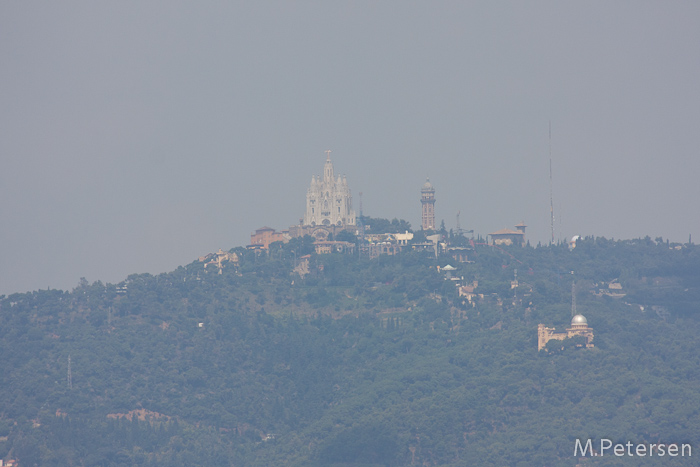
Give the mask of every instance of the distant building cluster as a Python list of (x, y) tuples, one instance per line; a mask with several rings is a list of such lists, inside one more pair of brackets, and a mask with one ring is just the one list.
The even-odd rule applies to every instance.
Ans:
[[(293, 238), (309, 235), (314, 238), (315, 254), (355, 254), (358, 247), (360, 254), (372, 259), (384, 255), (396, 255), (406, 249), (429, 251), (437, 257), (445, 253), (457, 263), (468, 263), (473, 260), (475, 244), (488, 245), (497, 248), (504, 246), (523, 246), (527, 244), (525, 233), (527, 225), (523, 222), (515, 225), (515, 230), (505, 228), (488, 234), (487, 243), (475, 243), (472, 230), (460, 230), (458, 212), (456, 235), (462, 241), (456, 242), (448, 239), (444, 227), (438, 232), (435, 213), (436, 191), (428, 178), (421, 188), (421, 229), (419, 240), (413, 232), (395, 233), (366, 233), (367, 226), (358, 221), (352, 202), (352, 195), (346, 176), (336, 176), (330, 156), (330, 151), (326, 151), (326, 158), (321, 176), (312, 175), (310, 184), (307, 190), (305, 211), (298, 224), (278, 232), (273, 228), (266, 226), (259, 228), (252, 234), (247, 249), (259, 252), (268, 251), (272, 243), (279, 242), (287, 243)], [(563, 332), (559, 332), (542, 324), (538, 324), (538, 350), (544, 349), (549, 341), (581, 336), (585, 338), (585, 348), (593, 347), (593, 332), (584, 316), (572, 312), (573, 318), (570, 327)], [(456, 286), (464, 304), (475, 306), (476, 302), (485, 299), (484, 294), (477, 293), (478, 282), (465, 283), (464, 278), (457, 275), (458, 268), (448, 264), (442, 267), (437, 266), (437, 270)], [(220, 275), (225, 266), (238, 267), (239, 259), (237, 253), (220, 251), (199, 258), (205, 267), (215, 267)], [(310, 272), (309, 255), (299, 257), (294, 269), (302, 278)], [(619, 283), (613, 282), (607, 285), (607, 290), (600, 289), (599, 295), (624, 296)], [(514, 304), (519, 300), (517, 270), (511, 284)], [(360, 239), (358, 243), (337, 239), (342, 232), (348, 232)], [(472, 233), (472, 238), (467, 240), (462, 236), (465, 232)], [(577, 237), (571, 240), (570, 248), (575, 248)], [(522, 293), (523, 298), (529, 296), (527, 286)], [(503, 298), (494, 297), (498, 305), (502, 305)], [(572, 310), (575, 310), (575, 298), (572, 291)]]
[[(366, 226), (359, 222), (353, 206), (351, 190), (346, 176), (336, 175), (329, 151), (327, 151), (322, 175), (312, 175), (306, 195), (305, 211), (298, 224), (280, 231), (268, 226), (259, 227), (251, 235), (247, 249), (262, 252), (268, 251), (272, 243), (279, 242), (287, 243), (293, 238), (309, 235), (314, 238), (315, 253), (320, 254), (338, 253), (347, 254), (359, 253), (373, 259), (381, 255), (395, 255), (406, 249), (431, 251), (436, 257), (445, 252), (457, 262), (470, 262), (473, 258), (474, 243), (473, 236), (468, 244), (452, 244), (446, 238), (445, 231), (437, 232), (435, 205), (435, 189), (428, 178), (420, 189), (421, 217), (421, 228), (424, 233), (418, 241), (412, 232), (368, 234)], [(516, 230), (504, 229), (488, 234), (491, 246), (525, 245), (525, 222), (515, 225)], [(238, 265), (238, 258), (235, 253), (219, 251), (198, 259), (206, 266), (215, 266), (220, 274), (226, 264)], [(360, 243), (338, 240), (337, 235), (346, 231), (361, 239)], [(460, 236), (465, 232), (473, 233), (473, 230), (466, 231), (459, 229), (459, 216), (456, 234)]]
[[(454, 246), (445, 242), (444, 235), (437, 234), (427, 235), (424, 241), (414, 242), (412, 232), (399, 233), (365, 234), (365, 226), (358, 222), (352, 201), (352, 193), (346, 176), (336, 175), (330, 155), (330, 151), (326, 151), (326, 159), (321, 176), (312, 175), (310, 184), (307, 190), (305, 210), (298, 224), (281, 231), (265, 226), (257, 229), (252, 235), (247, 249), (265, 251), (275, 242), (289, 242), (292, 238), (310, 235), (315, 238), (316, 254), (343, 253), (351, 254), (356, 252), (356, 245), (350, 242), (339, 241), (335, 238), (341, 231), (347, 231), (363, 239), (359, 253), (374, 258), (381, 255), (395, 255), (407, 248), (433, 251), (436, 256), (442, 252), (446, 252), (458, 262), (469, 262), (473, 245)], [(435, 189), (428, 178), (421, 188), (421, 230), (429, 233), (437, 230), (435, 208)], [(525, 224), (522, 222), (515, 226), (516, 230), (503, 229), (489, 234), (491, 244), (495, 246), (506, 245), (525, 245)], [(458, 234), (464, 232), (458, 228)]]

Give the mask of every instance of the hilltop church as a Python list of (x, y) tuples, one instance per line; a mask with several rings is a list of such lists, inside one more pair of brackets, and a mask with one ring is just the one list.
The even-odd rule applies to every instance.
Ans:
[(324, 166), (322, 176), (313, 175), (306, 196), (306, 209), (299, 225), (290, 227), (289, 231), (291, 236), (295, 237), (309, 234), (322, 241), (343, 230), (354, 230), (356, 225), (356, 216), (352, 206), (352, 197), (346, 176), (335, 176), (333, 163), (330, 158), (330, 151), (326, 151), (327, 156)]

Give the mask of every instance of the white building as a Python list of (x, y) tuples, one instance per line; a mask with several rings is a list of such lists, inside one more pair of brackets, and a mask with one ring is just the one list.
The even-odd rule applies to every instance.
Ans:
[(340, 227), (356, 225), (356, 219), (355, 212), (352, 208), (352, 199), (346, 176), (335, 178), (333, 165), (330, 159), (330, 152), (328, 150), (322, 178), (313, 174), (306, 198), (306, 210), (303, 220), (303, 226), (336, 226)]

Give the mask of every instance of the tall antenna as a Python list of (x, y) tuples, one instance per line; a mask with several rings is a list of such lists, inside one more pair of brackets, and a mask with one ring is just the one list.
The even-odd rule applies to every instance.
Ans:
[[(572, 284), (572, 289), (571, 293), (572, 295), (572, 299), (571, 314), (572, 318), (577, 314), (576, 305), (576, 295), (575, 290), (576, 292), (576, 286), (575, 277), (573, 277)], [(571, 271), (572, 276), (574, 275), (574, 271)]]
[(551, 228), (551, 244), (555, 243), (554, 242), (554, 221), (553, 198), (553, 193), (552, 170), (552, 162), (551, 139), (551, 119), (549, 122), (549, 164), (550, 198), (550, 206)]
[(71, 365), (71, 357), (69, 353), (68, 361), (67, 380), (68, 385), (69, 389), (72, 389), (72, 384)]
[(458, 211), (456, 217), (456, 226), (455, 235), (458, 236), (463, 236), (464, 234), (471, 233), (473, 239), (473, 234), (474, 230), (472, 229), (463, 229), (461, 228), (460, 217), (461, 211)]
[(361, 257), (362, 251), (364, 247), (365, 241), (365, 228), (363, 220), (363, 213), (362, 192), (359, 192), (360, 204), (359, 203), (360, 213), (360, 239), (359, 250), (358, 252)]

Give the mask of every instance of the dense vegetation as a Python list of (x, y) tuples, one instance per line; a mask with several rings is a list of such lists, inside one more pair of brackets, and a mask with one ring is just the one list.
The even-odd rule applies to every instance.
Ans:
[[(273, 245), (268, 256), (237, 248), (240, 265), (226, 264), (222, 271), (196, 262), (163, 275), (134, 274), (121, 284), (81, 283), (72, 291), (46, 290), (0, 297), (0, 458), (17, 458), (21, 465), (57, 466), (326, 465), (346, 466), (461, 465), (575, 465), (574, 440), (607, 437), (619, 442), (679, 442), (700, 449), (700, 357), (696, 344), (700, 331), (700, 249), (693, 245), (674, 245), (650, 238), (627, 241), (586, 238), (570, 251), (566, 245), (497, 248), (476, 244), (472, 263), (456, 265), (452, 259), (415, 251), (370, 260), (346, 255), (310, 255), (308, 272), (303, 278), (293, 271), (296, 262), (314, 250), (308, 238)], [(577, 306), (595, 332), (594, 349), (583, 350), (574, 345), (550, 346), (551, 352), (537, 352), (537, 323), (566, 328), (570, 320), (572, 282), (575, 278)], [(439, 269), (451, 262), (463, 284), (479, 281), (475, 292), (484, 296), (471, 305)], [(589, 465), (662, 465), (669, 457), (623, 459), (609, 455)], [(676, 458), (673, 465), (695, 465), (690, 458)], [(611, 281), (622, 287), (609, 294)], [(518, 288), (510, 287), (517, 270)]]
[(396, 233), (412, 232), (410, 223), (402, 219), (395, 218), (390, 221), (384, 218), (374, 218), (367, 216), (362, 216), (358, 218), (358, 224), (361, 223), (365, 228), (366, 233), (371, 234)]

